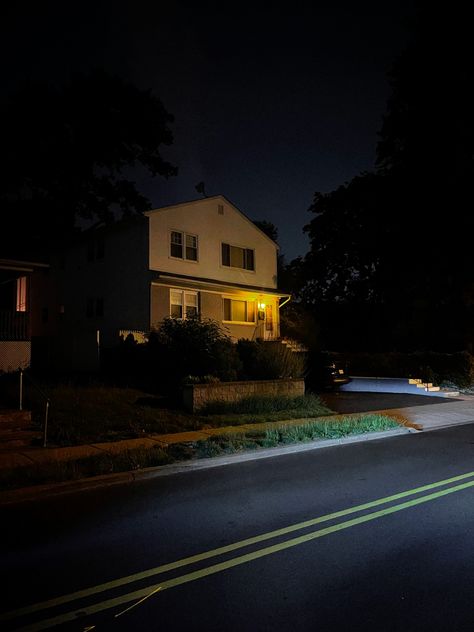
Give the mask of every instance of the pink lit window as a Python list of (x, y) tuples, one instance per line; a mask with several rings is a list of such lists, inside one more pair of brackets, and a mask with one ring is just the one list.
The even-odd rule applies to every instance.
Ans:
[(27, 312), (27, 277), (19, 277), (17, 280), (16, 305), (16, 312)]

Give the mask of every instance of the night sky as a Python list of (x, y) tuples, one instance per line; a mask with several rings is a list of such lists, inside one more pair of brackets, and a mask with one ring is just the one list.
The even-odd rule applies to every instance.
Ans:
[(73, 70), (101, 67), (156, 93), (174, 116), (174, 145), (163, 149), (164, 156), (179, 167), (179, 176), (168, 180), (136, 178), (155, 207), (198, 198), (194, 185), (204, 180), (207, 195), (223, 194), (253, 219), (266, 219), (275, 223), (279, 231), (281, 249), (288, 260), (307, 252), (307, 240), (302, 230), (311, 217), (307, 212), (315, 191), (328, 191), (373, 167), (377, 137), (389, 92), (386, 72), (409, 40), (415, 10), (413, 1), (361, 2), (302, 3), (294, 2), (284, 7), (268, 3), (112, 2), (61, 2), (21, 3), (15, 8), (2, 8), (0, 18), (0, 43), (3, 66), (2, 92), (6, 94), (25, 78), (63, 79)]

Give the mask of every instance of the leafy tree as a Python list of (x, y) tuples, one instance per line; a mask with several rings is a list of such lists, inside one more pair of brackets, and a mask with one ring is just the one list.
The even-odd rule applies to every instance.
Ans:
[(278, 230), (276, 226), (272, 222), (265, 220), (255, 220), (253, 223), (264, 233), (271, 239), (275, 242), (278, 242)]
[(474, 171), (474, 139), (472, 81), (472, 57), (469, 52), (469, 41), (456, 15), (456, 30), (447, 17), (427, 10), (421, 17), (416, 38), (395, 64), (389, 78), (392, 90), (377, 149), (377, 165), (373, 173), (364, 173), (329, 194), (316, 193), (311, 208), (314, 217), (306, 228), (311, 239), (311, 249), (304, 261), (305, 285), (301, 295), (308, 304), (317, 304), (317, 311), (332, 315), (326, 320), (335, 333), (346, 318), (346, 330), (359, 345), (459, 348), (474, 341), (474, 252), (470, 244), (474, 221), (472, 186)]
[[(78, 218), (111, 221), (116, 210), (126, 214), (143, 211), (150, 207), (149, 201), (140, 193), (130, 177), (130, 169), (140, 168), (155, 176), (168, 177), (177, 173), (175, 168), (161, 156), (161, 145), (170, 145), (173, 139), (169, 126), (173, 119), (159, 99), (148, 90), (142, 90), (102, 71), (95, 71), (88, 74), (75, 74), (64, 86), (30, 83), (18, 90), (2, 108), (1, 119), (2, 152), (0, 160), (0, 200), (4, 214), (18, 231), (27, 225), (30, 235), (42, 240), (71, 233)], [(16, 233), (12, 230), (8, 239)], [(22, 240), (26, 237), (23, 229)]]

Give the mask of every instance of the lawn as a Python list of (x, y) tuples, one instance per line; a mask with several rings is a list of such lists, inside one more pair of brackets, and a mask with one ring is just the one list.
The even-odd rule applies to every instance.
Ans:
[[(293, 398), (252, 398), (231, 404), (213, 402), (199, 415), (188, 414), (164, 397), (155, 396), (137, 389), (95, 385), (76, 385), (40, 384), (51, 400), (48, 439), (49, 445), (68, 446), (141, 437), (148, 435), (231, 426), (247, 425), (232, 432), (213, 433), (208, 439), (174, 444), (164, 447), (130, 449), (118, 454), (111, 452), (71, 461), (56, 461), (38, 466), (18, 468), (12, 471), (1, 471), (0, 488), (6, 489), (43, 483), (70, 480), (115, 472), (128, 471), (191, 459), (197, 459), (289, 444), (344, 437), (349, 435), (393, 429), (400, 425), (395, 419), (382, 415), (368, 413), (355, 415), (334, 415), (314, 394)], [(34, 420), (39, 424), (43, 422), (44, 400), (34, 398), (29, 391), (28, 397), (32, 406)], [(270, 427), (248, 428), (250, 423), (289, 421)], [(0, 403), (4, 405), (7, 398), (3, 397)]]
[[(48, 428), (48, 443), (62, 446), (134, 438), (151, 434), (161, 434), (243, 424), (323, 416), (333, 413), (314, 395), (292, 398), (253, 398), (225, 407), (219, 402), (212, 403), (202, 414), (191, 414), (186, 412), (168, 398), (147, 393), (138, 389), (96, 385), (73, 385), (41, 384), (42, 389), (51, 400)], [(44, 408), (42, 398), (31, 390), (29, 396), (34, 421), (39, 425), (43, 424)]]

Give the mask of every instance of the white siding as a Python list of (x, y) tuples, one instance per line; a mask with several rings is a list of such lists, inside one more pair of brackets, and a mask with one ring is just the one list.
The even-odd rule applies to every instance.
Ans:
[[(150, 256), (150, 269), (194, 277), (211, 279), (224, 282), (271, 288), (276, 288), (277, 280), (277, 249), (275, 244), (269, 239), (224, 198), (215, 197), (196, 202), (170, 207), (149, 212)], [(245, 248), (249, 248), (255, 250), (255, 271), (245, 270), (223, 266), (221, 259), (221, 246), (222, 242)], [(198, 236), (198, 262), (171, 258), (170, 253), (170, 231), (179, 231)], [(219, 214), (218, 205), (224, 206), (224, 214)]]

